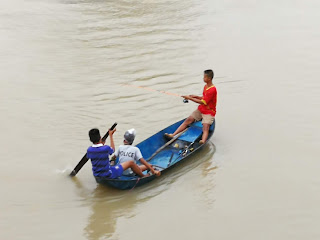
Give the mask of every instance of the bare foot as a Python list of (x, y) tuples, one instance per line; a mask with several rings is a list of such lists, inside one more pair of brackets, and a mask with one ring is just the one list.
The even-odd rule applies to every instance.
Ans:
[(165, 133), (164, 136), (168, 139), (172, 139), (174, 136), (175, 135), (171, 134)]

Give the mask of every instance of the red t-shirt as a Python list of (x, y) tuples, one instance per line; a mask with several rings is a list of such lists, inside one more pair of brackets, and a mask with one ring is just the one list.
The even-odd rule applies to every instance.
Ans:
[(215, 86), (214, 85), (206, 89), (206, 86), (204, 86), (203, 94), (203, 98), (201, 100), (204, 104), (199, 105), (198, 110), (203, 114), (211, 114), (209, 115), (215, 116), (216, 112), (217, 95), (217, 91)]

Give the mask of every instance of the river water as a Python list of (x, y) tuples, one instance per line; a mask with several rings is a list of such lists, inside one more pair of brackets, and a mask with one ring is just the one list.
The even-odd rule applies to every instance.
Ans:
[[(319, 0), (296, 1), (282, 0), (278, 1), (226, 0), (222, 1), (112, 0), (46, 0), (13, 0), (0, 2), (0, 139), (1, 149), (0, 176), (0, 239), (7, 239), (222, 239), (270, 240), (320, 239), (319, 221), (320, 217), (320, 186), (319, 169), (320, 121), (319, 102), (320, 25)], [(189, 115), (196, 107), (194, 103), (184, 104), (180, 98), (158, 92), (166, 91), (178, 94), (201, 94), (203, 86), (202, 73), (210, 67), (215, 71), (214, 83), (218, 91), (217, 124), (215, 133), (203, 150), (179, 166), (148, 185), (129, 191), (121, 191), (97, 185), (92, 175), (90, 162), (72, 179), (67, 176), (81, 158), (90, 144), (87, 133), (90, 128), (97, 127), (104, 133), (114, 122), (118, 122), (115, 138), (116, 145), (121, 144), (124, 131), (134, 127), (138, 132), (136, 143), (169, 125)]]

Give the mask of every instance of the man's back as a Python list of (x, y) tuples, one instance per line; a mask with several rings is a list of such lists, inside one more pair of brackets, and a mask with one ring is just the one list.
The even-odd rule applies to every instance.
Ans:
[(110, 166), (109, 161), (109, 155), (113, 154), (113, 149), (109, 146), (100, 144), (102, 145), (94, 145), (89, 147), (87, 151), (87, 156), (90, 160), (91, 158), (92, 165), (92, 169), (94, 176), (101, 177), (107, 177), (112, 174), (109, 171)]
[[(127, 161), (134, 160), (136, 164), (142, 157), (142, 155), (139, 149), (140, 148), (135, 147), (131, 145), (120, 145), (115, 154), (119, 159), (119, 162), (120, 164)], [(130, 168), (123, 172), (124, 175), (128, 175), (133, 173)]]
[(213, 116), (215, 116), (216, 112), (217, 96), (217, 90), (215, 86), (213, 84), (212, 86), (207, 88), (205, 85), (203, 92), (203, 97), (201, 101), (205, 104), (201, 105), (200, 104), (198, 108), (201, 113), (205, 114), (209, 114)]

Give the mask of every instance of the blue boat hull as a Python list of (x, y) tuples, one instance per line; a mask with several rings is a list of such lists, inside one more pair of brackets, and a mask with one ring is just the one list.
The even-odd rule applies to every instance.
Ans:
[[(158, 169), (162, 173), (170, 169), (187, 158), (194, 153), (200, 150), (205, 145), (198, 143), (202, 136), (202, 126), (201, 122), (195, 122), (176, 140), (166, 147), (151, 159), (149, 163)], [(167, 143), (168, 140), (164, 137), (164, 133), (174, 132), (185, 119), (183, 119), (162, 130), (136, 145), (140, 150), (145, 159), (147, 159), (162, 146)], [(136, 176), (121, 176), (120, 178), (114, 179), (100, 178), (96, 177), (96, 181), (101, 184), (124, 190), (127, 189), (131, 189), (145, 184), (155, 179), (155, 176), (140, 178)], [(215, 120), (210, 128), (208, 139), (209, 140), (213, 134), (215, 129)]]

